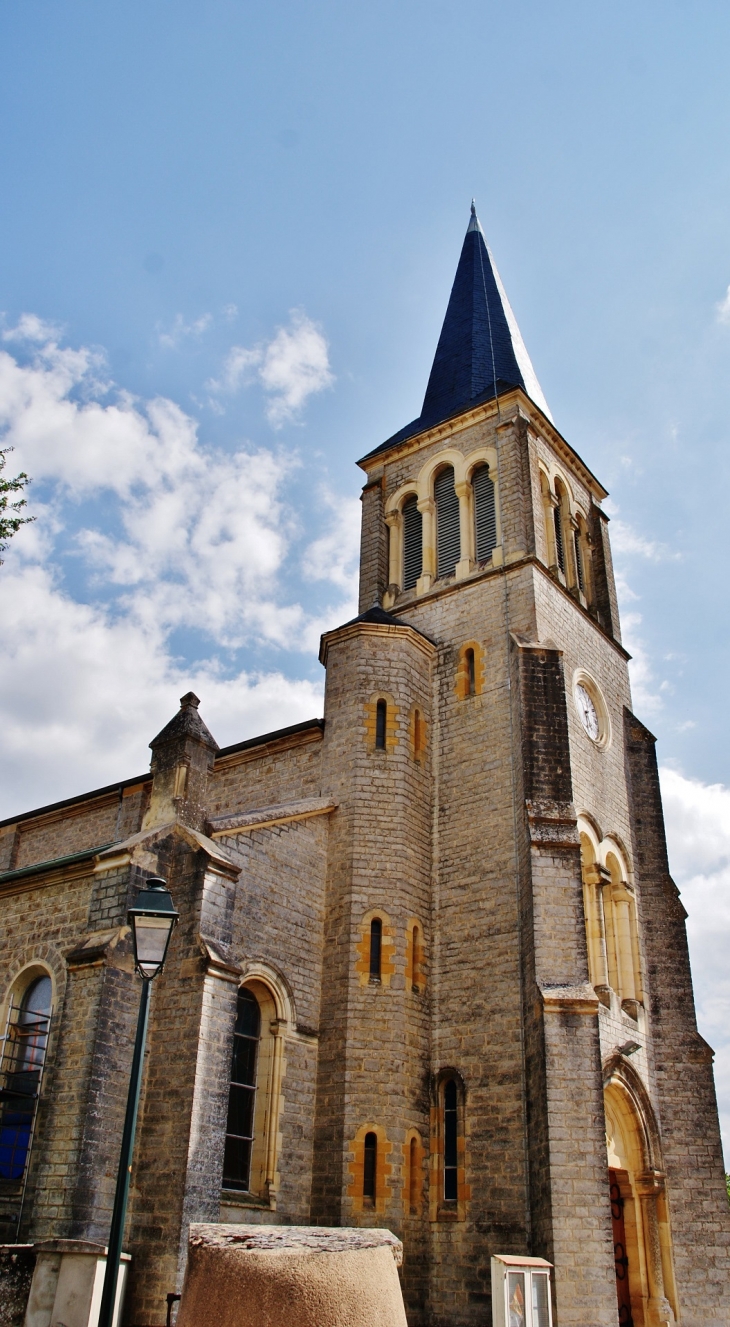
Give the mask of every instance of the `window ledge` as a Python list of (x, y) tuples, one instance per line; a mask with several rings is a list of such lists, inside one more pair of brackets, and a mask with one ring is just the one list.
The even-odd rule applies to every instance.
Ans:
[(257, 1195), (238, 1190), (228, 1190), (222, 1189), (220, 1193), (220, 1200), (221, 1204), (229, 1207), (234, 1206), (251, 1209), (266, 1210), (272, 1210), (272, 1204), (269, 1200)]

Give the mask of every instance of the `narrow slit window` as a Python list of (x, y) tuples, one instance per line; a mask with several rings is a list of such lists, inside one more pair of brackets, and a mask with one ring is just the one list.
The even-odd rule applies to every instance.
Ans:
[(365, 1205), (374, 1206), (376, 1198), (377, 1152), (377, 1135), (373, 1132), (369, 1132), (365, 1135), (364, 1144), (363, 1190), (363, 1197)]
[(411, 976), (412, 980), (412, 991), (417, 994), (420, 988), (418, 983), (420, 973), (421, 951), (420, 930), (418, 926), (414, 925), (412, 932), (412, 958), (411, 962), (412, 968)]
[(371, 982), (380, 982), (381, 976), (382, 934), (382, 922), (380, 918), (375, 918), (371, 921), (370, 932), (370, 959), (369, 974)]
[(418, 508), (417, 497), (408, 497), (402, 508), (403, 528), (403, 589), (408, 590), (414, 588), (422, 572), (422, 515)]
[(376, 749), (386, 750), (386, 744), (387, 702), (381, 699), (377, 701), (376, 712), (376, 722), (375, 743)]
[(577, 581), (580, 591), (585, 594), (584, 576), (580, 532), (579, 530), (574, 530), (574, 540), (575, 560)]
[(468, 648), (465, 653), (466, 675), (466, 687), (467, 695), (471, 696), (475, 694), (476, 687), (475, 654), (473, 648)]
[(553, 514), (555, 534), (556, 553), (558, 566), (561, 572), (565, 573), (565, 559), (563, 539), (561, 506), (560, 505), (553, 507)]
[(451, 1078), (445, 1083), (443, 1091), (444, 1147), (444, 1170), (443, 1183), (444, 1202), (456, 1202), (458, 1195), (458, 1091), (456, 1082)]
[(434, 487), (437, 523), (437, 578), (453, 576), (460, 557), (460, 540), (459, 501), (455, 491), (455, 478), (453, 468), (448, 468), (437, 476)]
[(494, 483), (489, 472), (489, 468), (487, 464), (477, 467), (472, 476), (472, 486), (474, 499), (476, 562), (483, 563), (489, 560), (497, 543), (495, 492)]
[(409, 1148), (409, 1207), (412, 1214), (416, 1212), (418, 1207), (419, 1186), (418, 1165), (418, 1147), (416, 1137), (411, 1137)]
[(416, 708), (414, 712), (413, 734), (414, 756), (417, 760), (421, 754), (422, 738), (422, 724), (420, 711)]
[(254, 994), (244, 987), (239, 990), (232, 1060), (224, 1159), (223, 1184), (224, 1189), (248, 1191), (250, 1184), (251, 1156), (254, 1134), (254, 1115), (258, 1053), (261, 1024), (260, 1008)]

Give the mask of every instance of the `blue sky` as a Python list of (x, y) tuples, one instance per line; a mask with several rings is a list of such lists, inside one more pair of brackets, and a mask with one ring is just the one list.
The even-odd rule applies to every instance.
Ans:
[(320, 712), (322, 677), (314, 652), (319, 631), (352, 612), (360, 479), (354, 460), (418, 414), (473, 196), (556, 424), (606, 485), (637, 712), (659, 736), (673, 864), (689, 914), (703, 1032), (719, 1049), (718, 1080), (730, 1130), (730, 987), (724, 957), (730, 935), (730, 809), (726, 520), (730, 381), (730, 107), (726, 74), (730, 10), (721, 3), (511, 3), (291, 3), (37, 0), (0, 9), (0, 310), (0, 428), (31, 475), (36, 523), (17, 537), (1, 571), (0, 816), (143, 770), (148, 742), (192, 684), (221, 744)]

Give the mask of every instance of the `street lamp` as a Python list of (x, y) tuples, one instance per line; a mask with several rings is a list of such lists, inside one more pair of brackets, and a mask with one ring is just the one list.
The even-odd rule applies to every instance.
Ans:
[(112, 1327), (128, 1197), (148, 1019), (150, 983), (163, 969), (173, 929), (179, 918), (164, 878), (152, 877), (145, 881), (134, 904), (128, 911), (128, 921), (132, 931), (135, 967), (142, 979), (142, 987), (112, 1218), (98, 1327)]

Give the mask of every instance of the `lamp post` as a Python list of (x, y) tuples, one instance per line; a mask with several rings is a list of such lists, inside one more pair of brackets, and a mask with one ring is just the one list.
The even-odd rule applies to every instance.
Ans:
[(179, 918), (164, 878), (152, 877), (145, 881), (134, 904), (128, 911), (128, 919), (133, 935), (135, 967), (142, 979), (142, 986), (119, 1164), (98, 1327), (112, 1327), (115, 1307), (119, 1264), (121, 1256), (131, 1171), (148, 1018), (151, 981), (162, 971), (173, 929)]

